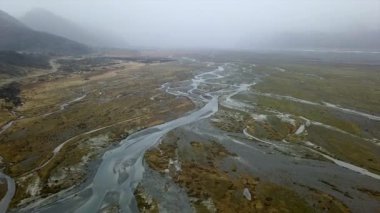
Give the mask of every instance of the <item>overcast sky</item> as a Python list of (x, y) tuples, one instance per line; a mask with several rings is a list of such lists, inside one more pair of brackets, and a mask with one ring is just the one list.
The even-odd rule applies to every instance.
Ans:
[(380, 30), (380, 0), (235, 0), (106, 0), (102, 1), (98, 0), (0, 0), (0, 8), (14, 16), (19, 17), (29, 10), (36, 8), (44, 8), (75, 22), (88, 25), (118, 33), (127, 39), (129, 43), (135, 46), (158, 47), (235, 47), (248, 38), (255, 38), (260, 39), (275, 33), (288, 32), (297, 32), (320, 31), (325, 32), (354, 30), (359, 29)]

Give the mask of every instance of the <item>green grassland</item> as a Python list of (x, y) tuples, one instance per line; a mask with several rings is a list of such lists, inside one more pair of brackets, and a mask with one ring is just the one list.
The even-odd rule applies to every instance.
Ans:
[(373, 172), (380, 174), (380, 147), (372, 143), (359, 138), (353, 137), (349, 135), (330, 130), (322, 127), (316, 126), (312, 126), (307, 129), (308, 132), (307, 139), (313, 143), (318, 145), (322, 147), (337, 158), (342, 160), (367, 169)]
[[(289, 127), (279, 125), (268, 119), (264, 126), (254, 122), (250, 126), (251, 133), (260, 138), (267, 138), (277, 140), (284, 138), (290, 141), (308, 141), (322, 147), (333, 156), (376, 173), (380, 173), (379, 169), (380, 161), (380, 147), (367, 139), (379, 138), (380, 123), (376, 121), (371, 121), (366, 118), (355, 118), (322, 105), (312, 105), (258, 94), (251, 97), (237, 97), (253, 100), (256, 104), (257, 110), (269, 114), (274, 111), (289, 114), (299, 118), (304, 118), (333, 127), (331, 128), (311, 124), (306, 130), (302, 137), (291, 137), (295, 140), (283, 137)], [(333, 65), (318, 65), (292, 64), (280, 66), (287, 71), (272, 72), (253, 87), (252, 91), (290, 96), (318, 103), (325, 101), (339, 105), (344, 107), (378, 115), (380, 111), (380, 80), (379, 67), (373, 66)]]
[(257, 100), (258, 106), (265, 109), (276, 110), (282, 112), (291, 114), (297, 116), (302, 116), (308, 119), (326, 124), (332, 126), (336, 127), (340, 129), (356, 135), (361, 135), (362, 131), (358, 125), (352, 121), (339, 118), (332, 112), (328, 109), (326, 107), (320, 106), (309, 105), (285, 100), (281, 100), (269, 97), (259, 96), (258, 95)]
[(344, 107), (363, 111), (374, 114), (380, 114), (380, 66), (330, 65), (307, 65), (293, 64), (281, 66), (287, 71), (273, 73), (262, 82), (256, 85), (255, 89), (262, 92), (293, 96), (294, 97), (311, 101), (318, 102), (324, 101), (340, 105)]

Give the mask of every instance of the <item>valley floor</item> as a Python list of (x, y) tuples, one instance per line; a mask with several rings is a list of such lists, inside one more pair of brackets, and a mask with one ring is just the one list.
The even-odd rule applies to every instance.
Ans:
[[(68, 58), (55, 61), (57, 71), (29, 78), (22, 83), (20, 96), (24, 105), (11, 109), (1, 108), (0, 148), (1, 164), (5, 173), (15, 181), (16, 188), (9, 211), (68, 212), (119, 212), (286, 212), (375, 212), (380, 210), (380, 90), (380, 66), (337, 63), (312, 63), (289, 60), (275, 62), (236, 54), (205, 55), (198, 53), (148, 52), (155, 60), (115, 57), (93, 59), (89, 58)], [(3, 177), (0, 181), (0, 197), (5, 197), (11, 187)], [(173, 54), (173, 58), (156, 58)]]

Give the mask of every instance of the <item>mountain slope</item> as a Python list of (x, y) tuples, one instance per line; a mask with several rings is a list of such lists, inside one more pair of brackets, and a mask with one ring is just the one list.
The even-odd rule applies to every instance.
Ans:
[(29, 52), (51, 53), (58, 54), (82, 54), (87, 53), (91, 50), (86, 46), (77, 42), (72, 41), (65, 38), (54, 35), (47, 33), (36, 31), (31, 29), (16, 19), (3, 11), (0, 10), (0, 50), (28, 51)]
[(67, 38), (90, 46), (101, 47), (126, 47), (127, 43), (123, 39), (113, 35), (109, 33), (105, 33), (100, 30), (83, 27), (75, 23), (57, 15), (49, 11), (42, 9), (34, 9), (25, 14), (21, 19), (22, 22), (33, 29), (49, 33)]

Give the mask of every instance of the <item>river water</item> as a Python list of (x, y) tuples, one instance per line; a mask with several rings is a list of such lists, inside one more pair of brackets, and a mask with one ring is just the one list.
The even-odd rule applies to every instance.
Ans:
[(8, 208), (9, 204), (15, 193), (15, 183), (13, 179), (6, 175), (0, 172), (0, 180), (5, 180), (7, 185), (7, 192), (4, 197), (0, 200), (0, 212), (6, 212), (7, 208)]

